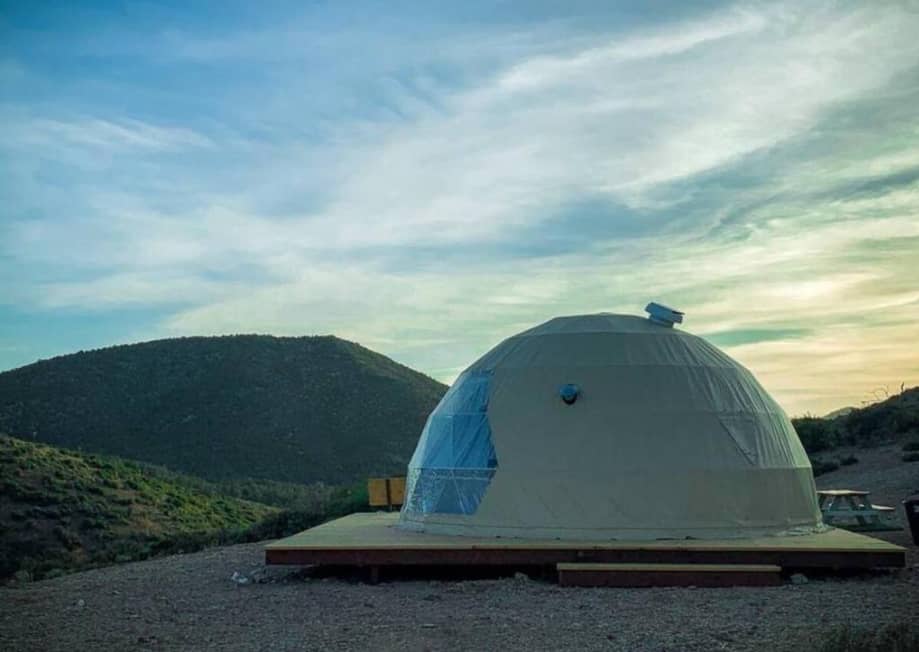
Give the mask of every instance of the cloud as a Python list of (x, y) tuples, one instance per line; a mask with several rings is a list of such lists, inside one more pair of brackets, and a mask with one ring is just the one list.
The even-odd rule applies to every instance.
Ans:
[(445, 379), (503, 337), (557, 314), (602, 310), (636, 312), (653, 298), (688, 310), (687, 328), (713, 336), (754, 370), (792, 411), (837, 407), (889, 374), (919, 379), (916, 359), (895, 353), (917, 299), (917, 133), (909, 108), (918, 101), (919, 17), (895, 5), (850, 7), (794, 5), (747, 5), (663, 24), (571, 34), (570, 24), (515, 29), (511, 38), (464, 31), (438, 51), (427, 42), (396, 44), (379, 66), (354, 62), (338, 77), (301, 67), (304, 57), (359, 41), (361, 31), (324, 35), (298, 49), (302, 28), (259, 29), (239, 40), (170, 33), (174, 47), (150, 65), (204, 65), (226, 71), (274, 39), (264, 77), (242, 76), (240, 101), (187, 118), (121, 116), (112, 103), (78, 111), (19, 112), (2, 151), (16, 187), (9, 191), (11, 217), (0, 225), (0, 252), (21, 272), (19, 299), (41, 309), (110, 311), (132, 306), (159, 306), (163, 316), (151, 335), (252, 331), (292, 334), (332, 332), (370, 345)]
[(12, 137), (12, 142), (7, 141), (7, 145), (26, 147), (33, 151), (38, 148), (80, 147), (93, 150), (124, 149), (135, 149), (156, 151), (177, 150), (193, 147), (208, 147), (214, 144), (206, 137), (187, 128), (158, 126), (138, 120), (124, 119), (113, 121), (95, 118), (71, 119), (32, 118), (7, 126), (7, 131)]
[[(504, 230), (545, 220), (546, 210), (571, 196), (604, 194), (637, 207), (646, 206), (648, 192), (667, 183), (711, 170), (759, 150), (774, 146), (808, 129), (835, 103), (879, 87), (914, 60), (904, 55), (919, 52), (908, 30), (897, 27), (900, 15), (884, 16), (786, 16), (783, 22), (765, 29), (766, 17), (743, 18), (737, 27), (718, 18), (715, 27), (693, 26), (689, 31), (718, 37), (686, 39), (681, 25), (668, 32), (634, 39), (640, 60), (611, 58), (606, 44), (567, 57), (521, 63), (485, 86), (442, 99), (442, 110), (373, 135), (374, 141), (357, 148), (352, 172), (341, 179), (339, 197), (302, 227), (322, 234), (327, 247), (352, 248), (356, 246), (407, 243), (470, 243), (492, 240)], [(671, 40), (699, 45), (677, 61), (668, 56)], [(614, 53), (628, 49), (628, 42), (614, 46)]]
[(127, 273), (115, 273), (111, 275), (84, 281), (50, 283), (40, 287), (40, 305), (44, 308), (77, 308), (100, 311), (112, 306), (124, 307), (141, 306), (147, 307), (157, 305), (178, 306), (187, 305), (196, 301), (212, 301), (242, 288), (227, 282), (178, 275), (166, 276), (161, 274)]
[(597, 80), (597, 71), (625, 62), (632, 62), (644, 59), (652, 60), (685, 53), (695, 48), (725, 39), (747, 36), (766, 27), (767, 21), (762, 14), (735, 10), (724, 16), (711, 17), (688, 24), (656, 30), (651, 33), (637, 36), (626, 36), (609, 43), (589, 48), (570, 56), (537, 57), (513, 67), (499, 78), (498, 85), (503, 91), (517, 92), (558, 84), (569, 84), (575, 79), (588, 82)]
[(774, 329), (741, 329), (702, 334), (705, 339), (719, 346), (729, 346), (734, 347), (753, 343), (779, 341), (798, 339), (812, 334), (812, 329), (796, 328), (776, 328)]

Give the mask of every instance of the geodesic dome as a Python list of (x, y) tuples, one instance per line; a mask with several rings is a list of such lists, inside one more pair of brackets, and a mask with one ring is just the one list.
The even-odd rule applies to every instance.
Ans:
[(430, 415), (408, 468), (406, 495), (400, 518), (400, 527), (446, 534), (539, 538), (604, 539), (708, 538), (746, 537), (814, 531), (822, 526), (810, 463), (788, 418), (748, 370), (708, 342), (659, 320), (606, 313), (556, 318), (503, 341), (463, 372)]

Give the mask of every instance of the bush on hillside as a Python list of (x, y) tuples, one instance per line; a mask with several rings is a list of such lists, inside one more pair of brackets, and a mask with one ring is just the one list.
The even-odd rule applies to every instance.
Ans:
[(903, 455), (902, 461), (907, 462), (914, 462), (919, 461), (919, 452), (911, 452)]
[(817, 417), (806, 416), (799, 418), (793, 419), (793, 425), (806, 452), (810, 454), (827, 450), (840, 444), (837, 430), (831, 421)]
[(285, 537), (310, 528), (330, 520), (369, 509), (367, 490), (365, 485), (355, 485), (354, 487), (337, 489), (321, 510), (309, 509), (288, 509), (266, 517), (240, 534), (240, 541), (252, 542)]
[(341, 487), (321, 483), (305, 484), (281, 482), (270, 480), (250, 478), (243, 478), (212, 483), (213, 488), (221, 494), (262, 504), (270, 505), (292, 510), (321, 512), (325, 510), (325, 506), (331, 501), (336, 500), (342, 491)]
[(856, 464), (859, 461), (857, 457), (853, 455), (849, 455), (839, 459), (839, 466), (847, 466)]
[(913, 440), (909, 441), (902, 446), (902, 449), (904, 452), (919, 451), (919, 440)]
[(837, 470), (839, 468), (839, 464), (833, 461), (817, 459), (812, 459), (811, 462), (814, 478), (815, 477)]

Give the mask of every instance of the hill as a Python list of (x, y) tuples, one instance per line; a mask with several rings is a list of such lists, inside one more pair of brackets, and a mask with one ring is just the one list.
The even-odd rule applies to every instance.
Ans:
[(432, 379), (354, 343), (330, 336), (287, 338), (241, 335), (168, 339), (66, 355), (0, 374), (0, 432), (62, 447), (141, 460), (213, 480), (250, 477), (282, 481), (347, 483), (372, 475), (403, 472), (427, 416), (447, 388)]
[(0, 435), (0, 579), (24, 570), (36, 578), (49, 572), (140, 558), (161, 552), (173, 551), (202, 538), (212, 538), (226, 532), (240, 532), (279, 512), (276, 508), (203, 491), (197, 481), (116, 458), (85, 455)]
[(792, 420), (806, 450), (811, 453), (846, 445), (853, 446), (872, 446), (885, 443), (919, 439), (919, 386), (903, 391), (882, 401), (860, 408), (853, 408), (836, 416), (818, 417), (800, 417)]

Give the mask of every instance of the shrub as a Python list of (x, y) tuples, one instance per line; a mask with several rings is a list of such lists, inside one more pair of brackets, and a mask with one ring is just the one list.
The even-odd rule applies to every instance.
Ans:
[(859, 461), (857, 457), (853, 455), (849, 455), (845, 457), (840, 458), (838, 462), (840, 466), (847, 466), (856, 464)]
[(807, 453), (815, 453), (835, 447), (838, 443), (836, 430), (831, 421), (817, 417), (806, 416), (792, 420), (794, 427)]
[(911, 452), (904, 455), (903, 454), (902, 461), (907, 462), (914, 462), (919, 461), (919, 452)]
[(361, 484), (348, 488), (340, 488), (335, 491), (322, 510), (285, 510), (268, 516), (239, 534), (242, 541), (255, 541), (285, 537), (315, 526), (327, 521), (353, 513), (367, 510), (369, 506), (366, 485)]
[(837, 470), (840, 466), (836, 462), (825, 460), (815, 459), (811, 461), (813, 473), (815, 477)]
[(81, 524), (81, 530), (103, 530), (108, 527), (109, 523), (104, 517), (94, 517), (88, 517), (83, 520)]
[(67, 548), (71, 550), (80, 547), (80, 541), (79, 537), (69, 530), (61, 526), (54, 527), (53, 533), (60, 543), (64, 545)]
[(243, 540), (251, 542), (269, 539), (275, 539), (285, 537), (320, 524), (326, 520), (323, 515), (310, 511), (301, 511), (285, 510), (276, 514), (269, 516), (250, 527), (242, 535)]
[(919, 440), (914, 440), (905, 443), (902, 448), (903, 451), (908, 452), (915, 451), (919, 451)]

